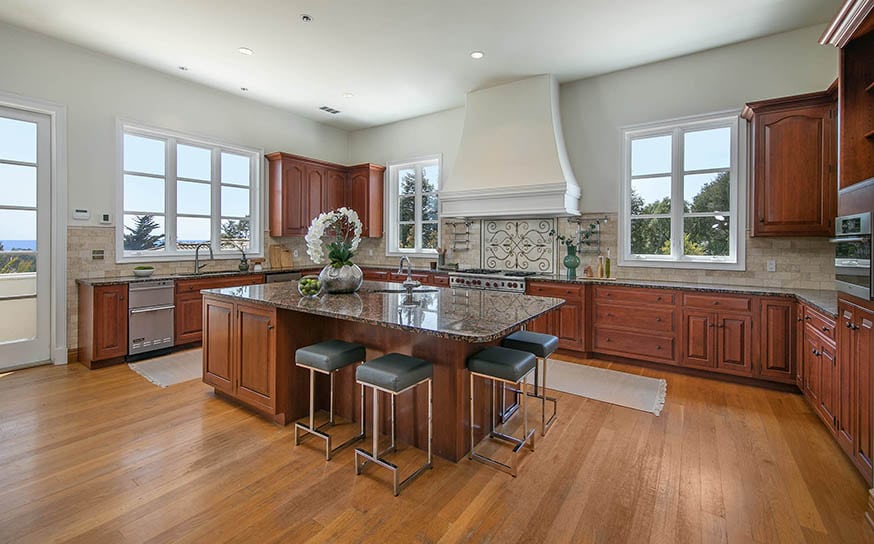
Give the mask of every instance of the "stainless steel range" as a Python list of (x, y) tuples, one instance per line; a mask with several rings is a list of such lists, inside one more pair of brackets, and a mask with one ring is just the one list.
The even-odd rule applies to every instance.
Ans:
[(524, 293), (526, 289), (526, 277), (537, 275), (537, 272), (515, 271), (503, 271), (495, 269), (467, 269), (461, 271), (449, 273), (450, 287), (459, 288), (491, 290), (520, 293)]

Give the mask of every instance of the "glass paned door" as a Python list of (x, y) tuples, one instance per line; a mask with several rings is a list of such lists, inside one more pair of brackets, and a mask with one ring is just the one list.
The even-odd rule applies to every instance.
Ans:
[(50, 319), (51, 215), (50, 187), (51, 179), (50, 120), (48, 116), (9, 108), (0, 107), (0, 370), (50, 360)]

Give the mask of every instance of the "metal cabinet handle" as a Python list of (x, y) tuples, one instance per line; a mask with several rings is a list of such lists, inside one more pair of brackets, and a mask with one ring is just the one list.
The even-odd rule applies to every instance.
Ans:
[(718, 305), (719, 303), (719, 301), (713, 301), (712, 304), (714, 305)]
[(821, 329), (822, 331), (827, 332), (829, 331), (829, 327), (825, 326), (822, 326)]
[(852, 329), (852, 325), (849, 321), (845, 323), (845, 327), (849, 329)]
[(804, 319), (806, 321), (810, 321), (811, 319), (811, 317), (809, 316), (805, 316)]
[(656, 317), (656, 322), (662, 322), (662, 318), (660, 317)]
[(273, 330), (274, 328), (275, 327), (271, 324), (268, 324), (267, 329), (268, 330)]

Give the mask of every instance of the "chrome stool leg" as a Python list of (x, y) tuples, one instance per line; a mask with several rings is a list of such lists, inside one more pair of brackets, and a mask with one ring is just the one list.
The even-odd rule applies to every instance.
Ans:
[(521, 395), (521, 408), (523, 416), (523, 434), (522, 438), (512, 436), (497, 431), (494, 424), (495, 419), (492, 415), (487, 437), (506, 442), (513, 445), (512, 452), (514, 456), (511, 464), (506, 464), (486, 456), (477, 452), (474, 435), (475, 421), (474, 377), (478, 376), (491, 381), (492, 405), (489, 413), (494, 414), (495, 402), (495, 392), (497, 382), (513, 386), (522, 391), (526, 391), (528, 384), (528, 375), (536, 370), (536, 367), (523, 376), (519, 382), (512, 382), (493, 377), (488, 375), (470, 372), (470, 449), (468, 455), (468, 459), (478, 461), (507, 473), (515, 477), (518, 469), (518, 454), (524, 445), (534, 452), (534, 444), (535, 430), (528, 428), (527, 394)]
[[(330, 434), (323, 431), (323, 429), (335, 426), (334, 409), (334, 374), (338, 371), (326, 372), (300, 364), (297, 366), (308, 369), (310, 374), (309, 393), (309, 406), (308, 423), (304, 424), (299, 421), (295, 423), (294, 434), (294, 442), (295, 446), (299, 445), (308, 434), (318, 437), (325, 441), (325, 457), (328, 462), (333, 453), (360, 440), (365, 437), (365, 424), (363, 407), (364, 403), (364, 387), (361, 385), (361, 400), (362, 408), (360, 433), (352, 437), (336, 447), (332, 447), (332, 438)], [(329, 375), (330, 385), (329, 416), (328, 421), (319, 426), (315, 425), (315, 372)]]
[[(398, 496), (400, 491), (425, 471), (432, 468), (433, 414), (433, 393), (432, 378), (427, 378), (399, 392), (388, 391), (372, 385), (368, 385), (373, 391), (373, 425), (372, 447), (370, 452), (358, 447), (354, 452), (355, 474), (360, 475), (364, 467), (370, 462), (392, 471), (392, 475), (394, 496)], [(428, 440), (427, 461), (411, 474), (400, 481), (399, 467), (393, 463), (383, 458), (385, 454), (396, 451), (396, 410), (395, 397), (426, 382), (428, 386)], [(379, 452), (379, 403), (378, 398), (380, 392), (389, 393), (391, 400), (390, 428), (391, 444), (384, 450)], [(363, 462), (359, 462), (359, 457), (364, 458)], [(363, 382), (358, 382), (364, 387)]]

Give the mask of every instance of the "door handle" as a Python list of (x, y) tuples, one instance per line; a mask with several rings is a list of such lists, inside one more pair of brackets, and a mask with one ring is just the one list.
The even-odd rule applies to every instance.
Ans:
[(132, 309), (129, 310), (130, 314), (135, 314), (151, 312), (155, 311), (172, 310), (176, 307), (173, 305), (168, 305), (164, 306), (158, 306), (142, 308)]

